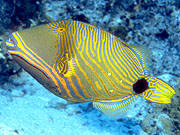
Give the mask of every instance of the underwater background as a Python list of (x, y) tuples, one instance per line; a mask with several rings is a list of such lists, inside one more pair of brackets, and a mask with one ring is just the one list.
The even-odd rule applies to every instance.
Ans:
[[(180, 48), (180, 0), (24, 0), (0, 0), (0, 135), (88, 135), (180, 135)], [(64, 100), (55, 96), (44, 88), (17, 64), (13, 61), (11, 56), (7, 52), (3, 44), (7, 39), (9, 34), (15, 31), (25, 29), (59, 19), (71, 19), (80, 21), (94, 25), (115, 35), (129, 44), (136, 45), (142, 45), (152, 50), (152, 61), (150, 74), (163, 80), (172, 86), (176, 90), (176, 95), (172, 97), (172, 104), (159, 104), (146, 101), (137, 103), (128, 116), (123, 116), (118, 119), (112, 119), (92, 107), (92, 103), (69, 104)]]

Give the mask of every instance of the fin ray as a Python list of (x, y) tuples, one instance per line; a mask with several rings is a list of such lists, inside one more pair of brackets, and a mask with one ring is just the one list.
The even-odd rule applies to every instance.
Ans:
[(152, 54), (150, 50), (147, 49), (143, 46), (138, 46), (126, 44), (126, 46), (128, 46), (132, 48), (136, 53), (141, 61), (141, 62), (143, 66), (144, 71), (146, 76), (149, 75), (149, 71), (151, 70), (151, 65), (152, 61), (151, 63), (152, 59), (150, 58), (152, 58), (151, 54)]

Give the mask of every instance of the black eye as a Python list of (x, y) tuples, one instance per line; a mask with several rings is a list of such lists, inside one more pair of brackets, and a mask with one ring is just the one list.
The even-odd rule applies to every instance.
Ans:
[(137, 94), (143, 93), (143, 92), (149, 88), (148, 85), (148, 83), (145, 78), (144, 78), (137, 80), (137, 82), (133, 84), (133, 91)]

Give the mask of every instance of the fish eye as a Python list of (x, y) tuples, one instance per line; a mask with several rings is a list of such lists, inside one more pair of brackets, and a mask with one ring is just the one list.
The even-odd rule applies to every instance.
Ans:
[(65, 28), (63, 27), (59, 27), (58, 29), (58, 33), (59, 31), (60, 33), (65, 31)]
[(60, 31), (63, 31), (63, 28), (59, 28)]
[(136, 83), (133, 84), (133, 91), (137, 94), (141, 94), (142, 93), (149, 88), (147, 80), (144, 78), (137, 80)]

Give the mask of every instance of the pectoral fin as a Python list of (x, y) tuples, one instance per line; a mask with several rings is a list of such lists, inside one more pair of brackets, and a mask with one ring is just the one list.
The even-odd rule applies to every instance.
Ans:
[(68, 57), (64, 57), (62, 58), (58, 61), (56, 63), (54, 66), (54, 67), (58, 73), (59, 73), (65, 77), (69, 77), (72, 76), (75, 71), (76, 67), (76, 65), (75, 58), (73, 58), (69, 59)]

